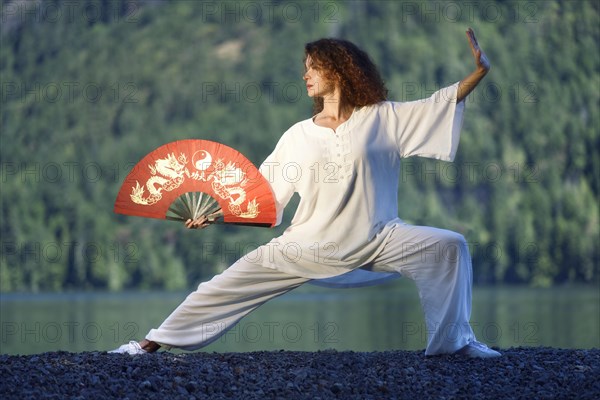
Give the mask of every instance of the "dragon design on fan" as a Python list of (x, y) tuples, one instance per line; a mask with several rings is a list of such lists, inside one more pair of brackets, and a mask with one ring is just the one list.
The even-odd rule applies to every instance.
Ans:
[(229, 162), (226, 166), (222, 160), (218, 160), (215, 164), (215, 171), (208, 177), (213, 179), (211, 186), (217, 195), (223, 199), (229, 200), (228, 209), (235, 215), (244, 218), (255, 218), (258, 214), (258, 205), (255, 199), (248, 203), (247, 211), (243, 213), (240, 205), (246, 200), (246, 191), (242, 188), (247, 182), (244, 172)]
[(184, 182), (184, 175), (188, 169), (184, 167), (187, 162), (185, 155), (181, 154), (178, 159), (172, 153), (167, 155), (167, 158), (155, 160), (154, 165), (148, 165), (153, 176), (148, 179), (145, 185), (149, 192), (148, 196), (144, 198), (144, 187), (140, 185), (136, 180), (136, 187), (132, 188), (131, 198), (134, 203), (145, 205), (151, 205), (161, 200), (162, 197), (161, 190), (170, 191), (179, 187)]
[[(136, 179), (136, 186), (132, 188), (130, 198), (134, 203), (142, 205), (152, 205), (162, 200), (162, 191), (171, 191), (181, 186), (186, 177), (193, 180), (206, 182), (211, 181), (211, 186), (215, 193), (222, 199), (228, 201), (228, 209), (232, 214), (242, 218), (256, 218), (259, 213), (259, 203), (254, 199), (247, 203), (246, 211), (242, 211), (242, 205), (246, 199), (246, 192), (243, 187), (247, 184), (248, 180), (245, 175), (244, 171), (231, 162), (226, 163), (220, 159), (213, 162), (211, 154), (201, 149), (192, 156), (193, 171), (187, 168), (188, 160), (185, 154), (181, 154), (177, 158), (173, 152), (165, 158), (158, 159), (148, 166), (152, 175), (143, 186)], [(149, 193), (145, 196), (145, 187)], [(211, 173), (205, 174), (212, 169)]]

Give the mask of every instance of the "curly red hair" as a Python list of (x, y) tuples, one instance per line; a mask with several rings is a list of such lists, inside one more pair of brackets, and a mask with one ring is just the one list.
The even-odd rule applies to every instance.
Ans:
[[(305, 61), (310, 56), (313, 64), (324, 71), (325, 77), (339, 85), (343, 101), (353, 107), (360, 107), (377, 103), (386, 100), (388, 92), (377, 68), (370, 58), (368, 54), (349, 41), (341, 39), (324, 38), (305, 44)], [(323, 109), (323, 97), (314, 97), (313, 111), (315, 115)]]

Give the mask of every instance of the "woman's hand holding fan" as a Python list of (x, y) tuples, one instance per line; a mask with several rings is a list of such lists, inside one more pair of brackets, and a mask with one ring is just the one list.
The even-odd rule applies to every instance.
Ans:
[(200, 216), (202, 217), (193, 220), (189, 219), (185, 222), (185, 226), (189, 229), (202, 229), (211, 225), (211, 223), (206, 216)]

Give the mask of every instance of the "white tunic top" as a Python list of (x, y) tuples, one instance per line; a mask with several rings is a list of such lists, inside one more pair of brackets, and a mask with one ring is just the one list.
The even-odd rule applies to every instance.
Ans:
[[(420, 156), (449, 161), (454, 160), (463, 119), (464, 102), (456, 103), (458, 83), (435, 92), (429, 99), (407, 102), (384, 102), (355, 109), (350, 118), (334, 130), (316, 125), (312, 119), (301, 121), (284, 133), (273, 152), (261, 165), (260, 170), (270, 183), (276, 199), (279, 225), (285, 207), (294, 193), (299, 193), (300, 201), (292, 223), (283, 234), (246, 256), (267, 267), (298, 276), (315, 279), (329, 278), (354, 270), (368, 263), (376, 257), (394, 225), (402, 222), (398, 217), (398, 189), (401, 157)], [(359, 271), (360, 280), (369, 280), (367, 271)], [(350, 278), (353, 284), (361, 284)]]

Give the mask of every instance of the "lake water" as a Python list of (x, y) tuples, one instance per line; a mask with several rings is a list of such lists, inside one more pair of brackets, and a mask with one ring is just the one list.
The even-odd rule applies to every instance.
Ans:
[[(311, 351), (329, 349), (362, 351), (405, 350), (425, 349), (426, 331), (416, 289), (409, 280), (398, 280), (378, 287), (337, 290), (306, 285), (266, 304), (248, 316), (216, 342), (206, 347), (202, 351), (230, 352), (271, 350), (290, 350)], [(156, 327), (185, 297), (187, 293), (138, 292), (134, 293), (14, 294), (0, 294), (1, 354), (30, 354), (61, 350), (74, 352), (112, 349), (130, 340), (143, 338), (149, 329)], [(523, 346), (550, 346), (560, 348), (600, 348), (600, 292), (598, 288), (577, 286), (543, 289), (523, 287), (475, 287), (473, 293), (473, 310), (471, 322), (478, 340), (503, 348)]]

